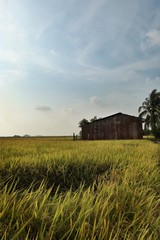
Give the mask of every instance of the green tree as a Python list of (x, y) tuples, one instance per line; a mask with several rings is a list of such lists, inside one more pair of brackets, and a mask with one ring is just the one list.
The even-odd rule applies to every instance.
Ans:
[(156, 92), (158, 91), (155, 89), (149, 94), (149, 97), (145, 99), (145, 101), (141, 104), (143, 105), (139, 107), (138, 112), (140, 113), (139, 116), (140, 117), (141, 117), (143, 121), (144, 118), (144, 123), (145, 123), (144, 127), (147, 129), (149, 129), (150, 126), (153, 133), (157, 130), (160, 119), (160, 92)]
[(89, 121), (88, 120), (84, 118), (85, 119), (82, 119), (79, 123), (79, 127), (82, 128), (82, 126), (83, 126), (89, 123)]
[(98, 119), (97, 116), (94, 116), (91, 120), (90, 118), (90, 122), (93, 122), (97, 120)]

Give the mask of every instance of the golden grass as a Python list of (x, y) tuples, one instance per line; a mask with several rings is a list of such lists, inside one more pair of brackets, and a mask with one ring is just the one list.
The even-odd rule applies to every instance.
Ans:
[(146, 140), (88, 141), (75, 141), (50, 138), (23, 138), (17, 139), (9, 138), (0, 140), (0, 239), (5, 240), (41, 239), (48, 240), (61, 239), (94, 240), (131, 239), (135, 240), (152, 239), (160, 239), (160, 145)]

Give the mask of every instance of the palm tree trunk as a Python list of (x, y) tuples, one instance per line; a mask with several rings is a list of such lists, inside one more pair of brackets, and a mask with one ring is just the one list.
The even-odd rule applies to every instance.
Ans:
[(152, 133), (156, 132), (155, 131), (155, 115), (154, 111), (151, 111), (151, 125)]

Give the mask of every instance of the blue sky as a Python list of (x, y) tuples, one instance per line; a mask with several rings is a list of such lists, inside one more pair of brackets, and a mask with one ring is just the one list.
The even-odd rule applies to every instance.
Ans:
[(160, 0), (80, 0), (9, 0), (0, 0), (0, 136), (6, 136), (18, 134), (43, 135), (68, 135), (79, 132), (78, 122), (84, 118), (90, 119), (94, 116), (103, 117), (119, 112), (138, 116), (137, 109), (153, 89), (160, 90)]

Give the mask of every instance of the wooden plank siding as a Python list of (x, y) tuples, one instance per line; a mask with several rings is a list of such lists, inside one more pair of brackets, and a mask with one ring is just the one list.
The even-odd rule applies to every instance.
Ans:
[(82, 127), (82, 139), (85, 140), (94, 140), (113, 139), (141, 139), (143, 138), (142, 125), (141, 119), (137, 117), (121, 113), (117, 113), (117, 114), (112, 115), (95, 121), (87, 124)]

